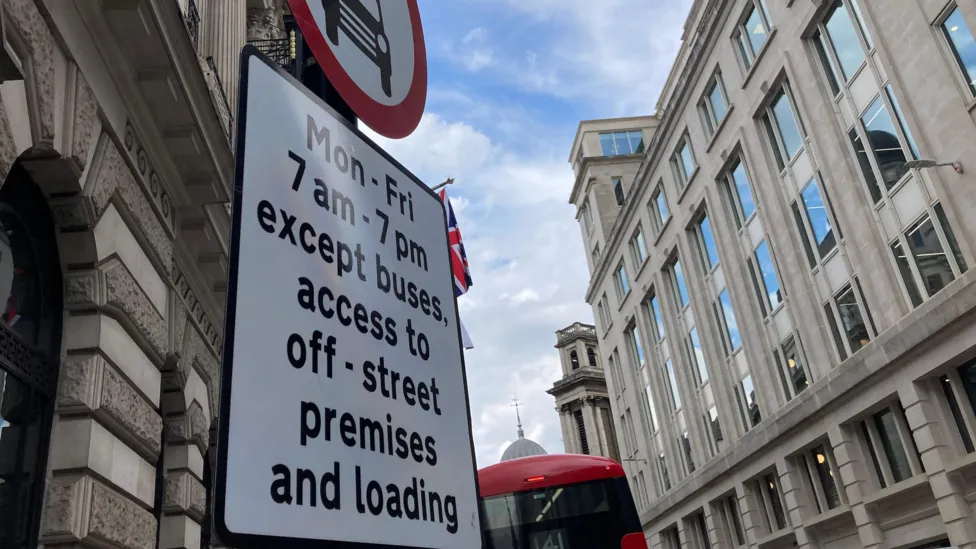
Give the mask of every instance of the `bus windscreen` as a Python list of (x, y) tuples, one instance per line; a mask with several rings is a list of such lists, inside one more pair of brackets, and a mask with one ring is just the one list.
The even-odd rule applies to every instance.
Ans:
[(626, 534), (641, 531), (638, 517), (634, 508), (629, 489), (623, 477), (602, 480), (484, 498), (486, 529), (486, 549), (620, 549), (622, 539)]

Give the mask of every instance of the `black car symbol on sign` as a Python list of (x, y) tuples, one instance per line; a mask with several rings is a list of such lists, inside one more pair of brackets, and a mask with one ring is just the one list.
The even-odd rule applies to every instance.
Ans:
[[(322, 0), (326, 18), (326, 34), (335, 47), (339, 45), (339, 28), (369, 58), (376, 64), (380, 71), (382, 89), (389, 98), (392, 94), (391, 84), (392, 64), (388, 39), (385, 33), (380, 0)], [(374, 6), (376, 15), (365, 5), (364, 1)]]

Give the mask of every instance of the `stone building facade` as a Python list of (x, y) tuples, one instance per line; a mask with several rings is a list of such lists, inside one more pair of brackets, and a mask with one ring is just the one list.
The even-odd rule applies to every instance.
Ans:
[(566, 453), (597, 455), (619, 461), (630, 456), (620, 456), (603, 368), (600, 362), (596, 329), (592, 326), (578, 322), (556, 332), (557, 342), (555, 346), (559, 352), (563, 376), (547, 392), (555, 398), (561, 426), (563, 444)]
[(222, 319), (230, 222), (229, 204), (234, 168), (232, 151), (239, 51), (249, 36), (280, 37), (282, 0), (0, 0), (3, 47), (0, 57), (0, 290), (10, 295), (0, 321), (0, 547), (75, 546), (134, 549), (206, 547), (215, 543), (209, 532), (208, 507), (214, 419), (217, 412)]
[[(593, 308), (599, 349), (614, 419), (631, 410), (617, 425), (618, 439), (635, 460), (625, 463), (651, 548), (868, 548), (976, 547), (976, 319), (976, 169), (976, 5), (970, 0), (695, 0), (686, 24), (682, 45), (653, 117), (581, 122), (570, 156), (576, 177), (570, 200), (576, 207), (592, 275), (586, 298)], [(631, 448), (629, 430), (639, 433)]]

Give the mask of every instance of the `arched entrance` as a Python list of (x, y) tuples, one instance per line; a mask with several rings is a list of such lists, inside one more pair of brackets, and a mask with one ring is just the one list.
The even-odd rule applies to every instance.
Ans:
[(36, 547), (50, 434), (55, 400), (62, 329), (63, 286), (54, 223), (42, 192), (19, 163), (14, 165), (0, 189), (0, 295), (9, 296), (5, 304), (0, 302), (0, 548), (25, 549)]

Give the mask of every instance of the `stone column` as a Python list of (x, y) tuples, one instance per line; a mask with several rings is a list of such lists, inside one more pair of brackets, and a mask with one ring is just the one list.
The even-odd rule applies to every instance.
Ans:
[(802, 472), (797, 469), (797, 465), (792, 460), (780, 459), (776, 463), (776, 467), (779, 474), (779, 482), (790, 523), (793, 527), (797, 545), (801, 549), (814, 548), (818, 545), (812, 540), (803, 526), (804, 517), (811, 514), (807, 509), (810, 500), (798, 489)]
[(602, 444), (599, 427), (596, 420), (595, 411), (591, 400), (581, 400), (582, 411), (588, 446), (591, 455), (603, 455), (605, 451)]
[(709, 502), (704, 505), (702, 509), (704, 515), (708, 538), (712, 548), (719, 549), (730, 549), (728, 542), (728, 537), (724, 535), (724, 528), (721, 527), (720, 520), (720, 508), (713, 503)]
[(864, 460), (854, 435), (849, 428), (835, 425), (828, 430), (828, 436), (839, 471), (841, 482), (847, 495), (862, 546), (866, 549), (884, 549), (888, 547), (878, 520), (876, 514), (864, 504), (864, 496), (871, 490), (870, 473), (864, 466)]
[(946, 470), (946, 463), (954, 457), (953, 451), (948, 445), (938, 421), (936, 403), (929, 399), (929, 391), (912, 383), (899, 389), (899, 397), (904, 407), (907, 420), (919, 452), (950, 541), (954, 547), (965, 548), (976, 548), (976, 527), (971, 509), (965, 498), (965, 489), (958, 476), (949, 474)]
[(577, 436), (573, 428), (571, 413), (568, 409), (569, 408), (562, 407), (558, 408), (564, 447), (565, 453), (578, 453), (578, 449)]
[(740, 487), (736, 487), (736, 492), (739, 502), (739, 506), (742, 514), (741, 518), (746, 537), (747, 544), (752, 546), (756, 545), (758, 540), (766, 536), (767, 533), (761, 513), (766, 513), (762, 506), (762, 501), (758, 499), (749, 487), (741, 486), (742, 491), (740, 494)]
[(239, 77), (239, 55), (246, 41), (247, 24), (246, 17), (246, 2), (241, 0), (203, 0), (201, 19), (202, 34), (201, 39), (201, 54), (204, 58), (212, 56), (226, 96), (231, 114), (236, 112)]

